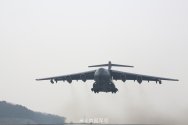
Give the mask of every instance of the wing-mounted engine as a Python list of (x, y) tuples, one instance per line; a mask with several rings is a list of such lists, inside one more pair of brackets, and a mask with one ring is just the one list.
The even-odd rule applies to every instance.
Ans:
[(72, 79), (71, 76), (66, 76), (66, 79), (68, 83), (72, 83)]
[(159, 78), (156, 82), (156, 83), (159, 82), (159, 84), (162, 84), (162, 82)]
[(80, 79), (84, 82), (86, 82), (86, 75), (85, 74), (81, 74), (80, 77)]
[(137, 81), (140, 85), (142, 82), (142, 76), (137, 76)]
[(121, 75), (121, 79), (124, 83), (126, 80), (126, 75), (124, 74)]
[(53, 79), (50, 79), (50, 81), (53, 85), (54, 83)]
[(162, 82), (159, 78), (158, 82), (159, 80), (159, 84), (162, 84)]

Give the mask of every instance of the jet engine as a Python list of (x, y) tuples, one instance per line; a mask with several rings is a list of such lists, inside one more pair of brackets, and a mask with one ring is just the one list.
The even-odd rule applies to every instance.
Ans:
[(54, 83), (53, 79), (52, 78), (50, 81), (53, 85)]
[(72, 83), (72, 78), (69, 76), (67, 76), (67, 81), (68, 83)]
[(159, 80), (159, 84), (162, 84), (162, 82), (163, 81)]
[(81, 80), (84, 82), (86, 82), (86, 76), (87, 75), (83, 74), (81, 75), (80, 76)]
[(137, 81), (140, 85), (142, 82), (142, 76), (137, 76)]
[(124, 83), (126, 80), (126, 75), (124, 74), (121, 75), (121, 79)]

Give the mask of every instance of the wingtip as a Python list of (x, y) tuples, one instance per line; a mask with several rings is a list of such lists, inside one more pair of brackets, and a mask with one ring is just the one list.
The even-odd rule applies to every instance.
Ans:
[(127, 67), (134, 68), (134, 66), (125, 65), (124, 67)]
[(172, 81), (179, 81), (179, 79), (172, 79)]

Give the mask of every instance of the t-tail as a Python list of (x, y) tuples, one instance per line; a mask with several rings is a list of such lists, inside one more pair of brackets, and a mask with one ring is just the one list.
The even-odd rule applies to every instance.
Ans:
[(114, 64), (110, 62), (112, 61), (109, 61), (108, 64), (102, 64), (89, 66), (87, 67), (99, 67), (108, 66), (108, 70), (109, 70), (113, 67), (111, 66), (120, 67), (133, 67), (135, 66), (126, 65)]

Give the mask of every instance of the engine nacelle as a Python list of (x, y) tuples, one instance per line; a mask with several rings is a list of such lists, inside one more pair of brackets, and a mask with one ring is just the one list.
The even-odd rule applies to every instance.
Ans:
[(66, 79), (68, 83), (72, 83), (72, 78), (69, 76), (67, 76)]
[(53, 80), (57, 83), (59, 81), (56, 79)]
[(86, 82), (86, 76), (87, 75), (83, 74), (81, 75), (80, 76), (81, 80), (84, 82)]
[(137, 76), (137, 81), (140, 85), (142, 82), (142, 76)]
[(124, 74), (121, 75), (121, 79), (124, 83), (126, 80), (126, 75)]
[(53, 85), (54, 83), (53, 79), (52, 78), (50, 81)]
[(162, 84), (162, 82), (163, 81), (159, 80), (159, 84)]

